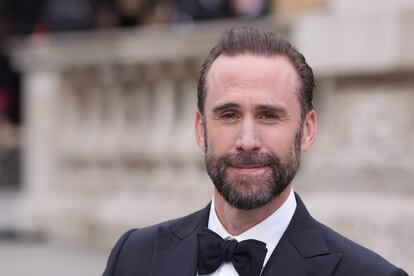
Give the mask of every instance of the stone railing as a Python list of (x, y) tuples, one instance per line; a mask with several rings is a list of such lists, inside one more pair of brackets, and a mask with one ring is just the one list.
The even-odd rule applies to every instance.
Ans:
[[(20, 227), (39, 230), (49, 237), (112, 245), (116, 236), (130, 227), (138, 227), (181, 215), (204, 206), (211, 197), (211, 185), (204, 171), (201, 152), (196, 148), (193, 136), (193, 117), (196, 106), (196, 86), (200, 64), (217, 39), (221, 30), (242, 22), (219, 22), (200, 25), (99, 33), (70, 34), (51, 37), (36, 37), (19, 45), (14, 53), (15, 64), (24, 72), (25, 102), (25, 170), (20, 212)], [(295, 181), (295, 189), (300, 192), (312, 213), (328, 225), (377, 251), (399, 265), (413, 270), (414, 248), (410, 245), (414, 239), (413, 207), (414, 151), (414, 80), (414, 43), (411, 33), (414, 23), (413, 11), (394, 12), (377, 16), (359, 15), (350, 19), (345, 16), (317, 15), (306, 17), (288, 27), (269, 20), (249, 22), (265, 29), (279, 31), (291, 38), (308, 59), (318, 78), (318, 88), (315, 94), (315, 103), (319, 116), (319, 138), (311, 152), (305, 155), (302, 170)], [(380, 33), (376, 26), (382, 26)]]

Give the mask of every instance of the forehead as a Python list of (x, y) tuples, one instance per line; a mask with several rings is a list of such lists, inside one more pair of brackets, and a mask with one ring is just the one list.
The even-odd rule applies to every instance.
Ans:
[(270, 56), (260, 56), (247, 54), (232, 56), (220, 55), (213, 63), (207, 76), (207, 90), (206, 103), (217, 100), (217, 98), (229, 98), (257, 95), (269, 101), (275, 100), (283, 102), (293, 98), (297, 101), (299, 84), (297, 72), (287, 57), (282, 55)]

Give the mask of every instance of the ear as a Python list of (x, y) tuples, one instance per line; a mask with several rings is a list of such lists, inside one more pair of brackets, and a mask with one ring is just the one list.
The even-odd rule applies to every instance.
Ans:
[(303, 125), (301, 144), (301, 152), (307, 152), (316, 139), (317, 129), (317, 116), (315, 110), (311, 110), (306, 116)]
[(204, 153), (205, 149), (205, 137), (203, 121), (203, 117), (199, 111), (197, 111), (195, 115), (195, 127), (196, 141), (199, 147), (199, 148), (203, 150)]

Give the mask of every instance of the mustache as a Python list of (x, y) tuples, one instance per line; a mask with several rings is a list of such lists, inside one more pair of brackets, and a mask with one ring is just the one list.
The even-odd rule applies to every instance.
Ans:
[(253, 165), (268, 166), (272, 166), (280, 164), (280, 159), (276, 156), (266, 153), (256, 153), (242, 152), (235, 154), (226, 154), (221, 157), (219, 161), (222, 165), (233, 166), (246, 166)]

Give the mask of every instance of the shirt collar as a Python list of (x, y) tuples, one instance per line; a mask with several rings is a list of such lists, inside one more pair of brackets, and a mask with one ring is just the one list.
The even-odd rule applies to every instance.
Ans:
[(268, 250), (265, 262), (268, 259), (287, 228), (292, 218), (297, 204), (292, 187), (291, 189), (288, 198), (277, 210), (264, 220), (258, 224), (244, 232), (236, 236), (229, 234), (219, 220), (215, 211), (214, 195), (213, 197), (209, 217), (208, 228), (218, 234), (224, 239), (229, 238), (233, 238), (239, 241), (250, 239), (253, 239), (261, 241), (265, 243)]

